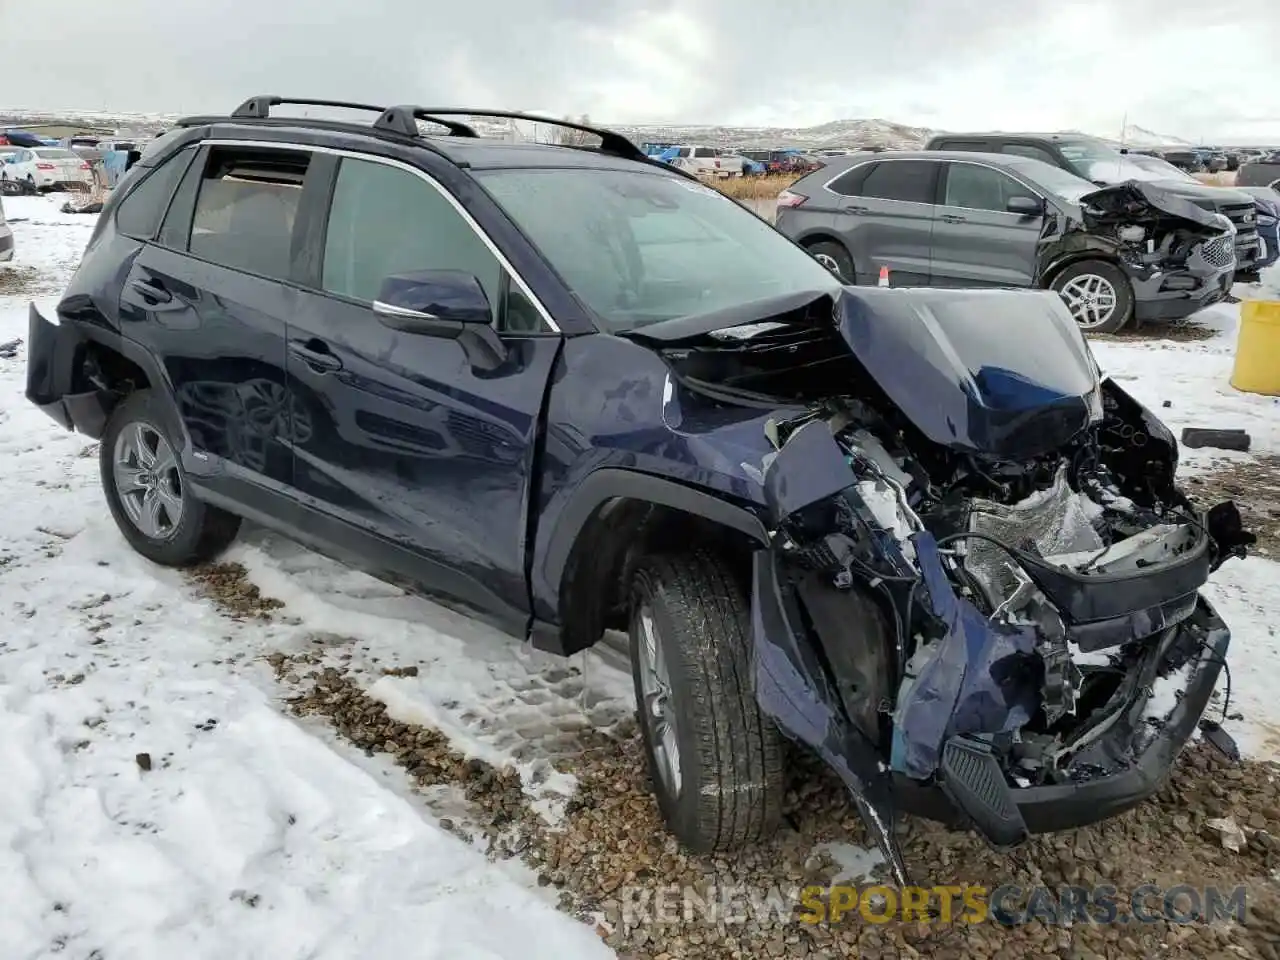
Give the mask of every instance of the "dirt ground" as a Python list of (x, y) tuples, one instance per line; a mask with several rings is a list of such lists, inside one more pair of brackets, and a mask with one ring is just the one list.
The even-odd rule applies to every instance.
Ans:
[(1191, 497), (1207, 506), (1222, 500), (1234, 500), (1241, 513), (1245, 528), (1257, 534), (1258, 542), (1252, 552), (1259, 556), (1280, 560), (1280, 456), (1264, 455), (1241, 461), (1223, 459), (1212, 472), (1186, 480), (1186, 489)]
[[(431, 811), (433, 788), (455, 785), (468, 800), (467, 815), (438, 813), (442, 827), (483, 844), (493, 859), (519, 858), (569, 913), (585, 921), (623, 958), (865, 957), (1097, 958), (1164, 957), (1280, 957), (1280, 767), (1271, 763), (1233, 762), (1207, 744), (1188, 748), (1159, 794), (1134, 810), (1090, 828), (1036, 838), (1012, 853), (994, 852), (975, 836), (913, 818), (901, 817), (898, 829), (914, 882), (926, 886), (949, 884), (1059, 888), (1108, 884), (1127, 892), (1146, 884), (1220, 888), (1225, 894), (1244, 884), (1247, 908), (1244, 923), (1115, 922), (1056, 925), (1036, 920), (1023, 925), (869, 922), (852, 913), (835, 924), (799, 923), (795, 899), (803, 886), (829, 884), (839, 871), (831, 857), (814, 851), (826, 842), (868, 843), (863, 827), (840, 784), (815, 761), (795, 755), (784, 825), (776, 838), (738, 855), (707, 857), (684, 853), (665, 831), (652, 797), (639, 735), (632, 723), (610, 737), (590, 729), (579, 731), (574, 749), (557, 766), (578, 778), (578, 791), (554, 827), (533, 809), (516, 774), (459, 755), (439, 731), (390, 719), (383, 704), (364, 694), (361, 679), (346, 673), (322, 652), (268, 657), (293, 713), (323, 719), (356, 749), (393, 758)], [(273, 617), (280, 603), (259, 593), (236, 564), (199, 570), (193, 581), (236, 619)], [(655, 917), (635, 907), (686, 890), (746, 903), (771, 897), (788, 908), (778, 912), (740, 908), (715, 924), (697, 910), (669, 909)], [(1245, 830), (1241, 849), (1227, 850), (1214, 820), (1229, 817)], [(1119, 917), (1135, 919), (1122, 895)]]

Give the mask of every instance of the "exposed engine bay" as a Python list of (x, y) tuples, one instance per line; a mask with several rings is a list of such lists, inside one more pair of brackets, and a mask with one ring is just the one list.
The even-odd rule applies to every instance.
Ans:
[(1109, 237), (1115, 242), (1117, 255), (1129, 266), (1141, 272), (1184, 267), (1197, 253), (1207, 266), (1219, 266), (1234, 258), (1235, 227), (1225, 214), (1204, 209), (1188, 200), (1148, 182), (1132, 181), (1102, 189), (1086, 195), (1080, 201), (1085, 223), (1095, 233)]
[(1206, 701), (1230, 636), (1198, 592), (1214, 568), (1252, 542), (1230, 502), (1201, 514), (1176, 487), (1177, 445), (1167, 428), (1100, 371), (1063, 303), (1051, 292), (846, 289), (844, 294), (775, 304), (766, 319), (726, 326), (722, 317), (671, 324), (657, 343), (680, 385), (722, 404), (772, 409), (765, 430), (771, 450), (759, 464), (742, 464), (762, 484), (774, 548), (756, 556), (753, 607), (758, 701), (786, 732), (817, 750), (845, 780), (891, 862), (901, 867), (891, 829), (897, 782), (939, 787), (972, 825), (999, 846), (1017, 844), (1029, 832), (1019, 807), (1018, 792), (1101, 781), (1136, 767), (1196, 683)]

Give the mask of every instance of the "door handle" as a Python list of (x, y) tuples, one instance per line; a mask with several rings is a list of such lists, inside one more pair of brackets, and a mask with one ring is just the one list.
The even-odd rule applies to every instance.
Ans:
[(962, 223), (967, 222), (967, 218), (963, 216), (950, 214), (945, 214), (940, 217), (942, 221), (949, 223)]
[(290, 354), (305, 363), (317, 372), (324, 373), (340, 370), (343, 366), (341, 359), (332, 353), (328, 346), (321, 341), (314, 338), (308, 341), (291, 343), (289, 348)]
[(842, 208), (843, 212), (855, 215), (861, 215), (869, 212), (869, 208), (859, 205), (849, 205)]
[(135, 279), (130, 282), (130, 287), (147, 301), (152, 304), (167, 304), (173, 300), (173, 296), (162, 284), (141, 279)]

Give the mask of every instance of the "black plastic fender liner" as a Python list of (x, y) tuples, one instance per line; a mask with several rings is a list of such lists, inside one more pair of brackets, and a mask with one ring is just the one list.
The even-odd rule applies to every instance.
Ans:
[(904, 860), (896, 838), (891, 777), (872, 742), (848, 719), (832, 681), (803, 628), (794, 592), (782, 583), (777, 558), (772, 551), (761, 550), (754, 553), (751, 610), (756, 694), (757, 702), (787, 736), (813, 749), (841, 778), (892, 871), (895, 882), (904, 886), (909, 882)]

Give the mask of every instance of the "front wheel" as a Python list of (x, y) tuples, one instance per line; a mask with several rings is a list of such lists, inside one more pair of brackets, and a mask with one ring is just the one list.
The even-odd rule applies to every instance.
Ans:
[(184, 566), (210, 560), (229, 545), (238, 532), (240, 518), (199, 501), (191, 492), (178, 453), (178, 445), (166, 429), (156, 399), (149, 389), (131, 393), (112, 410), (102, 437), (99, 451), (101, 479), (111, 513), (124, 537), (138, 553), (157, 563), (169, 566)]
[(819, 241), (809, 244), (806, 248), (811, 256), (831, 272), (846, 285), (852, 285), (857, 283), (855, 268), (852, 258), (843, 245), (833, 241)]
[(1052, 281), (1051, 288), (1060, 294), (1081, 330), (1090, 333), (1116, 333), (1128, 324), (1133, 315), (1134, 297), (1131, 283), (1120, 268), (1109, 262), (1098, 260), (1086, 260), (1071, 264), (1062, 270)]
[(732, 850), (771, 835), (780, 819), (785, 783), (783, 735), (772, 720), (762, 714), (755, 700), (750, 643), (749, 607), (742, 588), (723, 561), (707, 551), (652, 558), (640, 567), (634, 582), (630, 631), (631, 657), (641, 728), (659, 808), (669, 828), (687, 848), (697, 852)]

